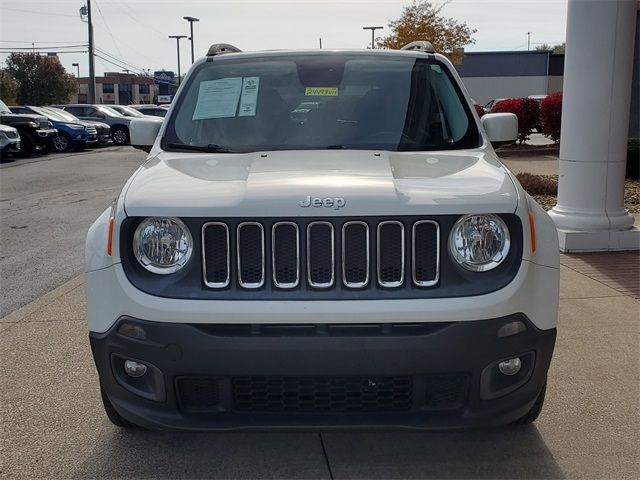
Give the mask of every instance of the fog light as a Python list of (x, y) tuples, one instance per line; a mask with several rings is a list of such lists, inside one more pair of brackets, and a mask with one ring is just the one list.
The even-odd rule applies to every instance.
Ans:
[(503, 361), (498, 364), (498, 368), (502, 374), (509, 376), (516, 375), (520, 370), (522, 365), (520, 357), (518, 357)]
[(141, 363), (131, 360), (125, 360), (124, 367), (125, 373), (131, 377), (137, 378), (143, 376), (147, 370), (147, 366)]

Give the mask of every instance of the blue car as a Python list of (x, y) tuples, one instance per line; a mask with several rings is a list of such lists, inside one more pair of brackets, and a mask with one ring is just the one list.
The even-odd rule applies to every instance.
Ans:
[(37, 114), (47, 117), (58, 131), (57, 136), (53, 138), (51, 145), (54, 150), (58, 152), (67, 152), (73, 148), (78, 149), (97, 143), (98, 139), (96, 128), (92, 126), (73, 122), (51, 110), (34, 106), (13, 106), (9, 109), (14, 113), (18, 114)]

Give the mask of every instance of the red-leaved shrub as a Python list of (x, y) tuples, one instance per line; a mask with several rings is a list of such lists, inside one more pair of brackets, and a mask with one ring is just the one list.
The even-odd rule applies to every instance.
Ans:
[(474, 109), (475, 107), (476, 112), (480, 118), (486, 113), (483, 107), (484, 106), (482, 106), (478, 104), (474, 104)]
[(555, 142), (559, 142), (560, 138), (561, 124), (562, 98), (562, 92), (556, 92), (543, 99), (540, 106), (540, 117), (544, 135), (550, 138)]
[(516, 115), (518, 119), (518, 139), (519, 143), (525, 142), (529, 137), (538, 122), (539, 112), (540, 107), (536, 100), (527, 98), (511, 98), (496, 103), (492, 108), (491, 113), (512, 113)]

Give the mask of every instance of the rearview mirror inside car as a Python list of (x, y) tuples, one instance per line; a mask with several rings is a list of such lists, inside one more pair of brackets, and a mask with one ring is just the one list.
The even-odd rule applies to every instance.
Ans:
[(491, 113), (485, 115), (481, 118), (481, 122), (489, 138), (489, 140), (494, 148), (515, 142), (518, 135), (518, 120), (515, 114), (511, 113)]
[(132, 118), (130, 125), (130, 135), (131, 145), (135, 148), (142, 150), (146, 152), (150, 152), (163, 122), (162, 118), (157, 117), (155, 118)]

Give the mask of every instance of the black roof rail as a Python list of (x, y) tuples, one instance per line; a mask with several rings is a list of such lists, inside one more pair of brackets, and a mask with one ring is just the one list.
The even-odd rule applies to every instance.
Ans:
[(240, 49), (232, 45), (224, 43), (220, 43), (216, 44), (212, 44), (207, 53), (207, 57), (211, 57), (216, 55), (228, 53), (237, 53), (242, 51)]
[(435, 53), (435, 49), (431, 43), (427, 41), (413, 41), (403, 46), (400, 50), (419, 51), (430, 53)]

